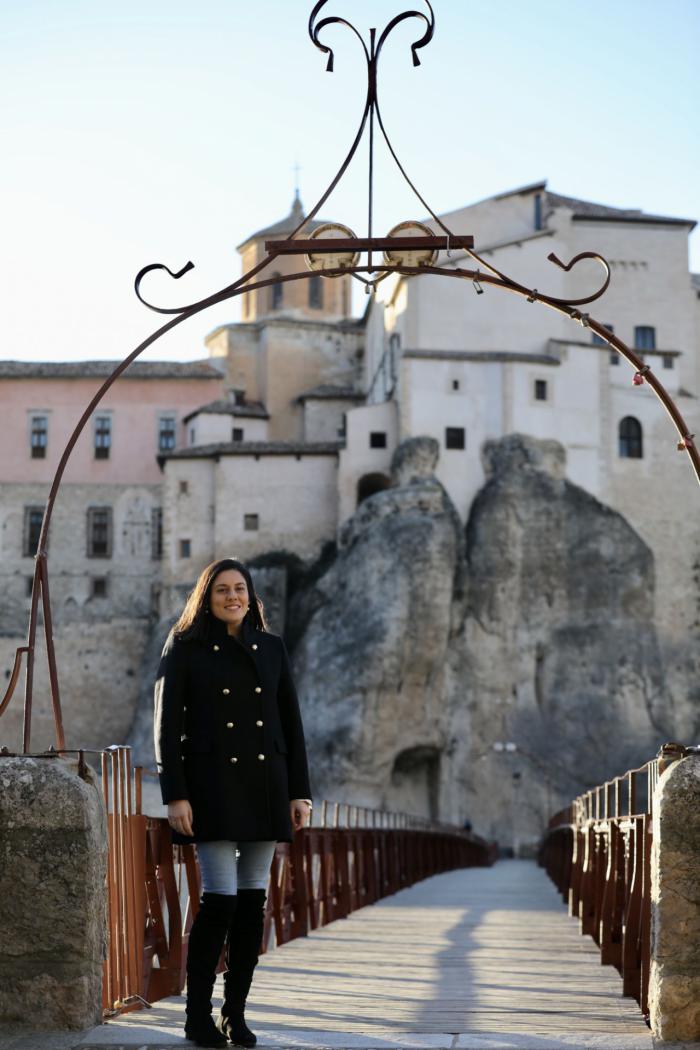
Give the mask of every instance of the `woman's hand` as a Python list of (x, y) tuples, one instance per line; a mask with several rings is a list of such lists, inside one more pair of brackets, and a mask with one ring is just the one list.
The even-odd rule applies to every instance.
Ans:
[(308, 802), (304, 800), (297, 799), (290, 802), (290, 811), (293, 830), (297, 830), (305, 826), (310, 821), (311, 808)]
[(186, 799), (172, 801), (168, 803), (168, 821), (173, 831), (189, 836), (193, 836), (192, 821), (192, 810), (190, 802)]

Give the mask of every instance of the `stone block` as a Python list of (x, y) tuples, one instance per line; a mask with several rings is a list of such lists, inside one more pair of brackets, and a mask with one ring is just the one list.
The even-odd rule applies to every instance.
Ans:
[(0, 944), (0, 1023), (27, 1024), (33, 1028), (82, 1029), (100, 1022), (102, 1011), (102, 971), (107, 942), (106, 907), (107, 833), (105, 808), (95, 773), (88, 767), (85, 781), (78, 774), (78, 763), (71, 758), (0, 758), (0, 901), (2, 937)]
[(655, 1038), (662, 1043), (700, 1040), (700, 755), (690, 755), (672, 764), (660, 777), (654, 800), (654, 811), (651, 902), (652, 916), (651, 966), (649, 996), (651, 1026)]

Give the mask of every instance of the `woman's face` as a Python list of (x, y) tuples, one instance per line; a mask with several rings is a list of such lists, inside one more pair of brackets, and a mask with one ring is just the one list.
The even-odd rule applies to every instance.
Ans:
[(221, 572), (216, 576), (211, 586), (209, 603), (211, 614), (230, 625), (235, 627), (240, 625), (249, 607), (249, 594), (245, 578), (238, 570), (230, 569)]

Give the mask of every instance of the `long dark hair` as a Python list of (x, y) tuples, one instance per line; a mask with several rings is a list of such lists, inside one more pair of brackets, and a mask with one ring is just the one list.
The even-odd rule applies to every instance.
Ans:
[(233, 569), (241, 573), (246, 582), (249, 598), (249, 607), (242, 622), (259, 630), (267, 631), (268, 627), (265, 620), (263, 603), (256, 593), (251, 574), (248, 568), (237, 559), (225, 558), (209, 564), (201, 573), (188, 597), (184, 608), (171, 633), (177, 638), (188, 641), (205, 639), (208, 635), (211, 618), (209, 611), (211, 589), (216, 578), (221, 572)]

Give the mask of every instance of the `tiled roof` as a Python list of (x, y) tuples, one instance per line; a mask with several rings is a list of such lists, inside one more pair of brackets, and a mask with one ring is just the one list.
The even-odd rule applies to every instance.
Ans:
[(569, 197), (546, 191), (546, 201), (550, 208), (564, 207), (573, 211), (575, 218), (592, 220), (596, 219), (612, 221), (631, 221), (653, 223), (667, 223), (679, 225), (696, 225), (694, 220), (650, 214), (644, 212), (640, 209), (626, 209), (604, 205), (594, 202)]
[(263, 404), (259, 402), (246, 402), (242, 404), (238, 404), (231, 400), (217, 400), (197, 408), (182, 419), (185, 423), (199, 414), (215, 414), (222, 415), (226, 414), (240, 418), (254, 418), (269, 419), (269, 415)]
[(170, 453), (160, 455), (158, 459), (161, 464), (168, 459), (203, 458), (225, 455), (323, 455), (336, 454), (346, 446), (342, 441), (317, 442), (291, 441), (255, 442), (235, 441), (237, 442), (216, 443), (177, 450)]
[(307, 399), (329, 399), (352, 400), (364, 400), (365, 396), (363, 393), (348, 385), (342, 386), (330, 384), (321, 384), (301, 394), (295, 399), (298, 401), (303, 401)]
[(532, 363), (546, 365), (560, 365), (559, 360), (551, 355), (536, 353), (488, 350), (478, 351), (440, 350), (420, 349), (405, 349), (402, 354), (403, 358), (418, 359), (453, 360), (485, 362), (490, 363), (502, 363), (509, 362)]
[[(107, 378), (121, 362), (115, 360), (104, 360), (55, 362), (0, 360), (0, 378)], [(150, 362), (136, 361), (127, 368), (120, 378), (149, 379), (222, 379), (222, 373), (209, 363), (202, 361), (189, 362), (161, 361)]]
[(566, 196), (547, 190), (547, 179), (529, 184), (486, 198), (485, 200), (501, 200), (509, 197), (533, 194), (537, 192), (543, 193), (546, 199), (542, 205), (548, 204), (551, 208), (564, 207), (571, 209), (576, 219), (628, 222), (662, 223), (676, 225), (696, 225), (695, 220), (651, 214), (647, 214), (640, 209), (622, 208), (614, 207), (576, 198)]

